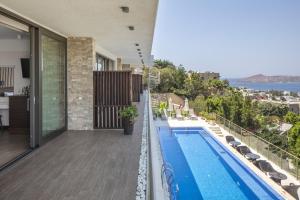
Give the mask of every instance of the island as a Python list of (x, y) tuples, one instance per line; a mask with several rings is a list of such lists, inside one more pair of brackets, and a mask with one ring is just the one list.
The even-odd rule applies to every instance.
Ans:
[(285, 83), (300, 82), (300, 76), (286, 76), (282, 75), (274, 76), (267, 76), (262, 74), (258, 74), (249, 77), (238, 79), (239, 82), (243, 82), (260, 83)]

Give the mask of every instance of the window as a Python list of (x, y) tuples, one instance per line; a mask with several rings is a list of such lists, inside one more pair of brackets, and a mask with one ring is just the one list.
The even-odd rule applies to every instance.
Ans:
[(104, 71), (113, 70), (114, 62), (114, 61), (104, 57), (99, 54), (96, 54), (96, 60), (95, 71)]

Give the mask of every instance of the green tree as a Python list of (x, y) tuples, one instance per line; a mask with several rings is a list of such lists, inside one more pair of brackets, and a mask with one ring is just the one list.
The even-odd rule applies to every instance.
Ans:
[(268, 102), (269, 103), (260, 103), (258, 107), (260, 111), (263, 115), (268, 116), (274, 115), (280, 117), (280, 118), (284, 117), (287, 113), (288, 111), (288, 107), (285, 105), (280, 104), (280, 105), (273, 104)]
[(220, 108), (221, 102), (222, 101), (220, 97), (216, 96), (211, 96), (213, 97), (209, 97), (207, 100), (207, 108), (208, 112), (215, 112), (219, 114), (223, 113), (222, 112)]
[(300, 136), (299, 138), (300, 134), (300, 122), (298, 122), (289, 130), (288, 135), (288, 142), (290, 151), (297, 155), (298, 156), (300, 156)]
[(152, 67), (155, 67), (159, 69), (168, 68), (166, 67), (171, 68), (175, 68), (175, 65), (171, 62), (167, 60), (164, 60), (158, 59), (154, 61), (154, 66)]
[(224, 81), (215, 79), (211, 79), (213, 80), (209, 80), (208, 83), (208, 87), (212, 95), (215, 94), (223, 94), (225, 88), (227, 87)]
[(194, 108), (195, 113), (206, 112), (207, 110), (207, 104), (206, 100), (204, 96), (197, 96), (194, 100), (189, 102), (189, 104), (191, 108)]
[(299, 115), (295, 114), (297, 113), (291, 112), (289, 111), (284, 117), (284, 121), (291, 124), (295, 124), (296, 122), (300, 121), (300, 119)]
[(204, 87), (203, 81), (200, 77), (196, 72), (189, 72), (189, 74), (186, 78), (184, 84), (184, 89), (183, 89), (186, 93), (186, 97), (192, 100), (194, 100), (197, 96), (201, 95), (202, 96), (206, 96), (203, 94), (205, 90)]
[(255, 114), (252, 110), (252, 106), (251, 99), (248, 98), (247, 97), (243, 103), (242, 112), (241, 120), (242, 119), (241, 123), (243, 127), (254, 130), (257, 126), (257, 123), (255, 121), (255, 117), (254, 119)]
[(231, 99), (229, 97), (226, 97), (222, 98), (221, 104), (223, 116), (224, 117), (227, 119), (230, 119), (231, 115)]
[(231, 113), (231, 118), (230, 120), (237, 124), (241, 126), (242, 124), (242, 108), (243, 96), (238, 92), (233, 92), (231, 100), (232, 100)]
[(175, 82), (174, 87), (174, 88), (179, 89), (183, 89), (185, 83), (186, 77), (187, 79), (187, 75), (185, 69), (186, 68), (179, 66), (181, 67), (176, 68), (173, 73), (174, 73), (174, 74), (173, 78)]
[(174, 69), (167, 67), (160, 70), (160, 82), (157, 87), (157, 90), (160, 92), (166, 93), (169, 92), (173, 92), (175, 87), (176, 87), (176, 83), (174, 77)]

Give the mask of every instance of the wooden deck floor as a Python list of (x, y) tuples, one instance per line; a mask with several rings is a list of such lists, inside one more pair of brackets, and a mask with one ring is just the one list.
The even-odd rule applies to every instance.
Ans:
[(61, 135), (35, 151), (25, 158), (19, 161), (10, 168), (0, 172), (0, 200), (16, 200), (20, 199), (25, 200), (71, 200), (75, 199), (94, 200), (131, 200), (135, 199), (137, 180), (143, 118), (144, 103), (142, 101), (139, 105), (139, 116), (136, 122), (133, 135), (127, 137), (117, 130), (99, 131), (69, 131)]

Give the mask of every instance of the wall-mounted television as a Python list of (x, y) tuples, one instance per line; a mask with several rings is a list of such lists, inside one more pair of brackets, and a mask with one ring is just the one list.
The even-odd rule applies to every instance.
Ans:
[(22, 74), (23, 78), (30, 78), (30, 59), (28, 58), (21, 58), (21, 62)]

